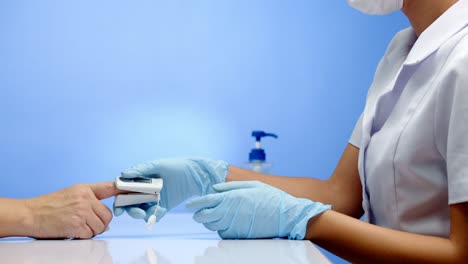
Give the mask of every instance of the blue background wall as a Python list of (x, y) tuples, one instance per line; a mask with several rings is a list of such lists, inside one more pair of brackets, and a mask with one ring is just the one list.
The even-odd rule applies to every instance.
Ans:
[(333, 170), (363, 107), (367, 90), (378, 62), (393, 35), (409, 24), (401, 13), (380, 17), (366, 16), (348, 7), (346, 1), (212, 0), (143, 0), (9, 1), (0, 1), (0, 162), (1, 174), (0, 195), (8, 197), (30, 197), (54, 191), (75, 183), (111, 180), (123, 169), (136, 163), (163, 157), (202, 156), (224, 159), (237, 166), (246, 161), (254, 141), (250, 136), (250, 130), (259, 129), (275, 132), (281, 137), (277, 140), (269, 139), (264, 140), (268, 160), (275, 164), (275, 174), (327, 178)]

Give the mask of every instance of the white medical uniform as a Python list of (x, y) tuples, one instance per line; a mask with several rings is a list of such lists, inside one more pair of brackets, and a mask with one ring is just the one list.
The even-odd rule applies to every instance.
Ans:
[(359, 159), (359, 172), (363, 188), (363, 207), (367, 221), (380, 226), (415, 233), (445, 237), (449, 236), (450, 221), (449, 214), (449, 204), (468, 202), (468, 0), (461, 0), (448, 10), (417, 38), (414, 31), (410, 28), (399, 32), (392, 41), (379, 65), (367, 98), (365, 109), (350, 139), (350, 143), (360, 148)]

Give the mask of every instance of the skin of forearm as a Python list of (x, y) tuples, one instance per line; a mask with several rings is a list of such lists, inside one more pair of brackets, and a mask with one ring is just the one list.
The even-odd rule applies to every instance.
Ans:
[(230, 166), (228, 175), (225, 181), (260, 181), (282, 190), (296, 197), (309, 199), (315, 201), (319, 201), (323, 203), (331, 204), (333, 201), (333, 195), (330, 194), (328, 182), (322, 180), (309, 178), (277, 176), (259, 173), (239, 168), (234, 166)]
[(466, 256), (461, 257), (460, 251), (450, 239), (414, 234), (381, 227), (364, 222), (330, 210), (310, 220), (308, 224), (306, 238), (316, 244), (345, 259), (354, 263), (462, 263)]
[(11, 199), (5, 198), (0, 198), (0, 212), (2, 212), (2, 217), (0, 217), (0, 237), (17, 236), (28, 236), (28, 231), (30, 224), (31, 219), (29, 210), (26, 204), (26, 200)]
[(234, 166), (230, 166), (226, 181), (260, 181), (282, 190), (293, 196), (332, 205), (334, 210), (355, 217), (359, 217), (362, 215), (361, 210), (360, 203), (357, 203), (357, 209), (350, 206), (349, 199), (339, 188), (330, 181), (303, 177), (289, 177), (264, 174), (239, 168)]
[(362, 207), (362, 189), (358, 171), (358, 165), (359, 149), (351, 144), (348, 144), (345, 149), (333, 173), (328, 180), (323, 180), (301, 177), (288, 177), (263, 174), (239, 168), (234, 166), (230, 166), (226, 181), (250, 181), (254, 180), (263, 182), (282, 190), (293, 196), (332, 205), (334, 210), (341, 213), (357, 218), (361, 216), (363, 212)]

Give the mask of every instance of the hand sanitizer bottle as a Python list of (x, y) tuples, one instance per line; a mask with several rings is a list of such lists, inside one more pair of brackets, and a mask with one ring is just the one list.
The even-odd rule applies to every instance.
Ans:
[(249, 161), (246, 165), (246, 168), (253, 171), (261, 173), (270, 173), (272, 166), (272, 164), (266, 162), (266, 155), (265, 150), (261, 148), (261, 138), (266, 137), (272, 137), (277, 138), (278, 136), (274, 134), (270, 133), (266, 133), (263, 131), (252, 131), (252, 137), (256, 138), (255, 148), (253, 148), (249, 154)]

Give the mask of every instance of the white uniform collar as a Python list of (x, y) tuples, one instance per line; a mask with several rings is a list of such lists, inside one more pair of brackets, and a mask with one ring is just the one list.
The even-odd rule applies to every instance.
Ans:
[(442, 44), (468, 25), (468, 0), (459, 0), (432, 24), (421, 34), (411, 50), (405, 62), (406, 65), (418, 64), (440, 48)]

